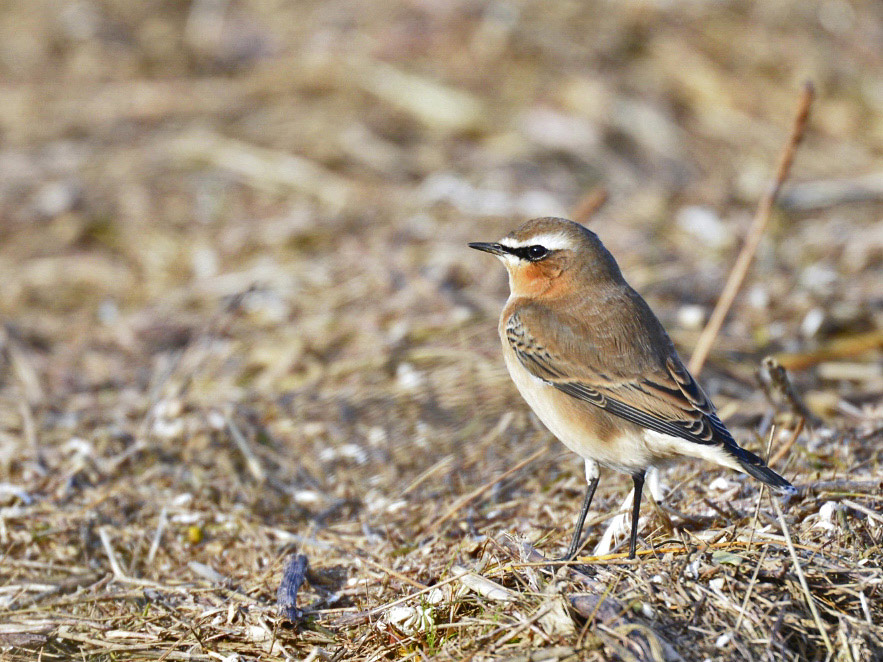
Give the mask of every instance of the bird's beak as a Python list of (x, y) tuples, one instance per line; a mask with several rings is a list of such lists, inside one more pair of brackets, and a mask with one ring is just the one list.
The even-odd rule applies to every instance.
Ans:
[(506, 252), (502, 245), (498, 243), (472, 242), (467, 245), (471, 248), (497, 255), (504, 255)]

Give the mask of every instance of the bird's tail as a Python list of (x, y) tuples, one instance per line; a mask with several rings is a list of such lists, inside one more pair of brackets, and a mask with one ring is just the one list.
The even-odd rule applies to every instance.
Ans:
[(746, 450), (739, 447), (728, 448), (744, 472), (752, 476), (767, 485), (779, 494), (792, 495), (798, 492), (790, 482), (768, 467), (760, 457)]

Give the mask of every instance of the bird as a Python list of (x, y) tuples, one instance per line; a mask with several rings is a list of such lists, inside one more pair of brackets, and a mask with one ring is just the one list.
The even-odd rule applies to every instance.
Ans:
[(617, 263), (596, 234), (582, 225), (563, 218), (545, 217), (527, 221), (497, 242), (472, 242), (468, 247), (497, 256), (507, 268), (510, 295), (502, 311), (498, 328), (506, 367), (520, 394), (553, 435), (584, 460), (587, 487), (567, 554), (556, 561), (572, 561), (578, 553), (582, 529), (599, 481), (600, 466), (632, 476), (634, 491), (628, 558), (635, 558), (641, 496), (646, 471), (683, 457), (703, 459), (748, 474), (780, 494), (793, 495), (797, 490), (756, 455), (740, 447), (719, 417), (712, 402), (687, 369), (660, 321), (640, 294), (627, 283)]

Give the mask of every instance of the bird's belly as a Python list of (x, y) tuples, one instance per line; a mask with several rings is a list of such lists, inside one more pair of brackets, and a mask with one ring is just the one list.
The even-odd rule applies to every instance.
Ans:
[(532, 375), (525, 369), (511, 350), (504, 346), (505, 361), (510, 374), (519, 392), (546, 427), (568, 448), (582, 457), (590, 459), (614, 470), (630, 473), (642, 470), (658, 462), (645, 442), (644, 430), (627, 421), (618, 418), (591, 404), (579, 401)]

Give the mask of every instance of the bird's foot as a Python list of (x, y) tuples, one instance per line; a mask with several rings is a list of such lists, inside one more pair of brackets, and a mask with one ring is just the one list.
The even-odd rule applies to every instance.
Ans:
[(593, 570), (592, 566), (573, 562), (577, 559), (575, 554), (573, 555), (567, 555), (549, 560), (548, 568), (554, 573), (560, 567), (565, 566), (571, 570), (587, 576), (593, 574)]

